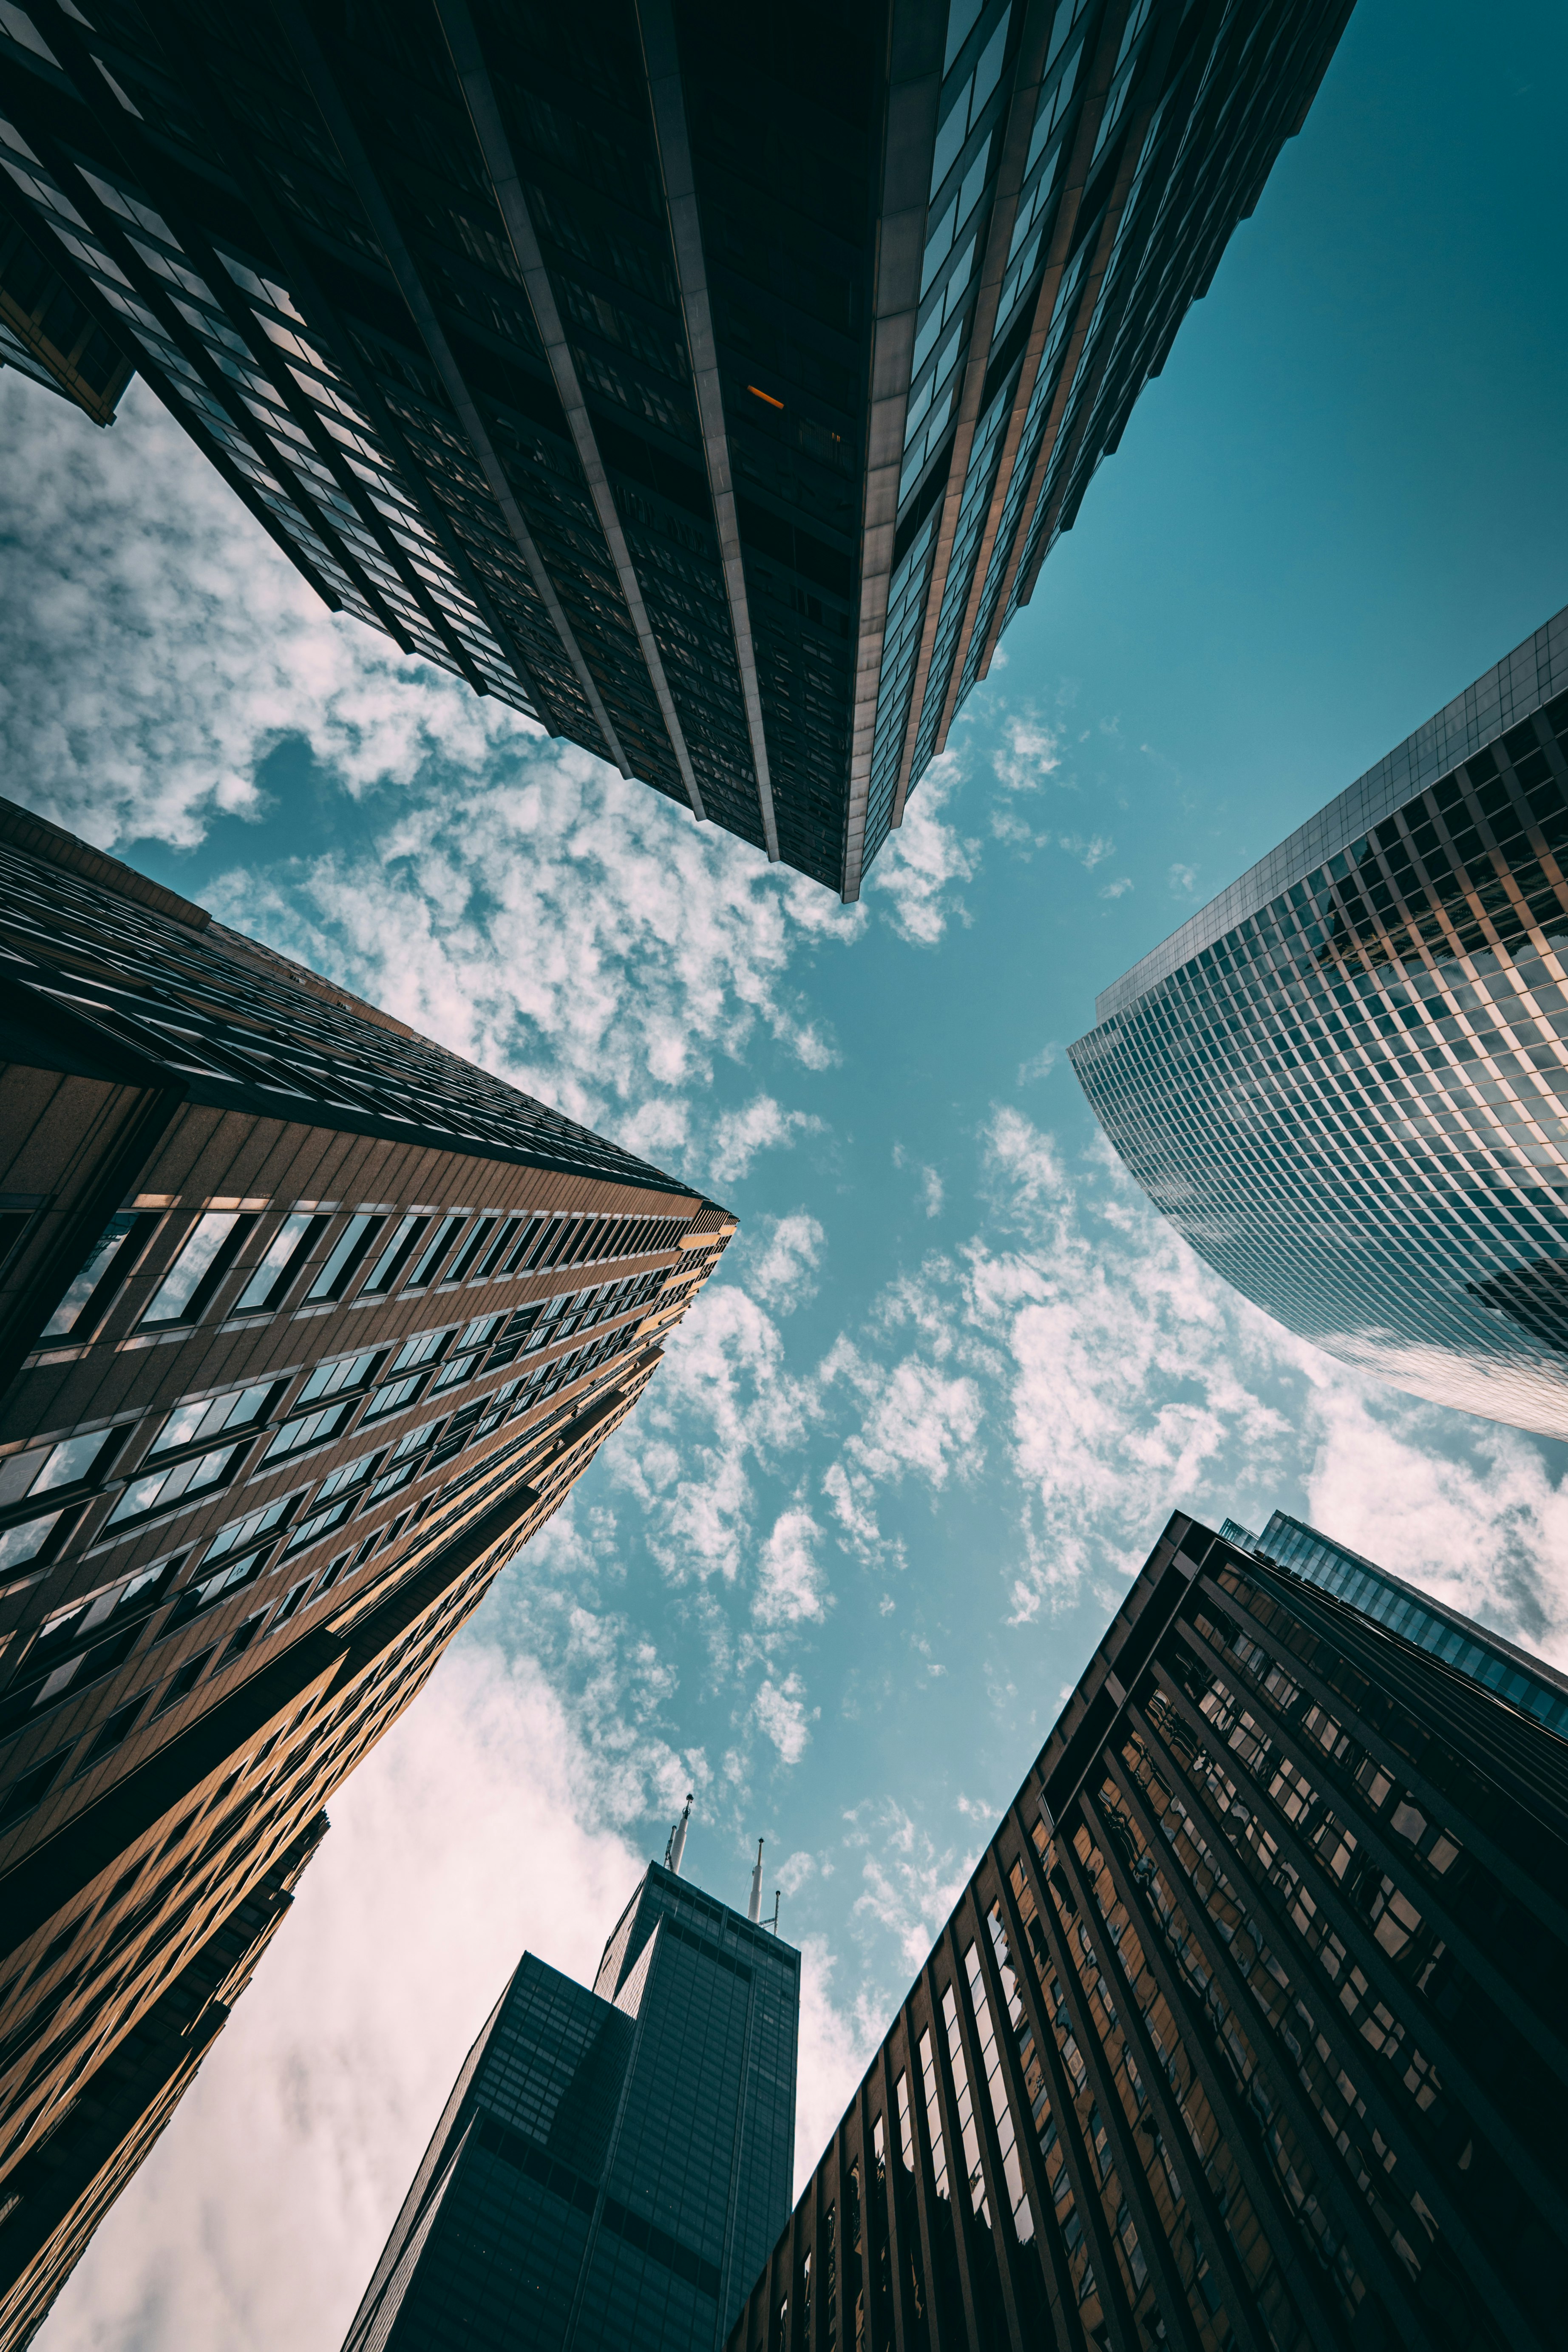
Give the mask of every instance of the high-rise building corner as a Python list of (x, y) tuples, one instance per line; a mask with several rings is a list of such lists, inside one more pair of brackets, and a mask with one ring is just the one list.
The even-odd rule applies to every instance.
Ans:
[(1310, 107), (1351, 10), (1345, 0), (859, 0), (758, 10), (712, 1), (263, 0), (241, 13), (137, 0), (15, 0), (0, 17), (7, 94), (0, 131), (0, 218), (22, 235), (10, 310), (0, 258), (0, 358), (7, 319), (47, 374), (46, 274), (104, 348), (124, 352), (240, 499), (323, 598), (850, 900), (891, 830), (1130, 415)]
[(801, 1957), (773, 1930), (708, 1895), (667, 1867), (652, 1863), (609, 1937), (591, 1990), (527, 1953), (468, 2056), (346, 2338), (343, 2352), (419, 2352), (451, 2344), (487, 2352), (715, 2352), (789, 2210), (795, 2133)]

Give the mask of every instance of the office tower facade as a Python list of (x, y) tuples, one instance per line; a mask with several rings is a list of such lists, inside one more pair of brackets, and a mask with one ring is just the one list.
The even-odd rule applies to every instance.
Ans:
[(1561, 613), (1100, 996), (1097, 1027), (1070, 1049), (1074, 1068), (1110, 1139), (1155, 1206), (1226, 1280), (1292, 1330), (1348, 1362), (1426, 1398), (1549, 1435), (1568, 1432), (1568, 612)]
[(653, 1864), (607, 1942), (592, 1991), (526, 1954), (466, 2062), (348, 2335), (343, 2352), (430, 2352), (440, 2345), (486, 2352), (705, 2352), (715, 2347), (788, 2212), (793, 2164), (800, 1956), (776, 1936)]
[(1344, 0), (871, 0), (760, 13), (701, 0), (584, 0), (569, 10), (500, 0), (273, 0), (239, 16), (166, 0), (105, 0), (91, 14), (31, 0), (0, 31), (9, 73), (0, 157), (29, 236), (321, 596), (850, 899), (1089, 483), (1307, 110), (1350, 10)]
[[(1560, 1995), (1567, 1957), (1568, 1742), (1484, 1678), (1321, 1585), (1173, 1514), (957, 1904), (731, 2334), (729, 2352), (997, 2352), (997, 2347), (1353, 2352), (1544, 2352), (1560, 2339), (1568, 2237), (1560, 2106), (1568, 2071)], [(1484, 1645), (1493, 1638), (1449, 1613), (1447, 1629)]]
[[(414, 1696), (499, 1571), (552, 1514), (657, 1370), (660, 1340), (715, 1265), (733, 1222), (700, 1195), (9, 803), (0, 806), (0, 2204), (184, 1969), (295, 1847), (338, 1783)], [(27, 2232), (0, 2224), (0, 2290)]]
[(153, 2148), (285, 1916), (297, 1885), (329, 1823), (321, 1813), (278, 1858), (155, 1999), (37, 2147), (15, 2168), (0, 2190), (0, 2343), (12, 2352), (30, 2343), (98, 2225)]

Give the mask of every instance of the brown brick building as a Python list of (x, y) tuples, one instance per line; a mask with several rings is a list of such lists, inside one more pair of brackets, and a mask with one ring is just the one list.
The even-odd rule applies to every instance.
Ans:
[(717, 1262), (733, 1221), (700, 1196), (67, 835), (0, 803), (0, 2346), (26, 2341), (101, 2210), (179, 2095), (250, 1945), (234, 1923), (260, 1895), (280, 1902), (330, 1793), (407, 1703), (500, 1569), (546, 1520), (654, 1374), (661, 1339)]

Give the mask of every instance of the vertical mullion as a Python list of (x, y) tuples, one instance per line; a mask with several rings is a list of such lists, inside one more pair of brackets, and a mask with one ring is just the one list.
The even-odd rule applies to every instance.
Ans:
[[(1086, 2352), (1087, 2340), (1081, 2325), (1055, 2220), (1055, 2205), (1045, 2169), (1008, 2005), (991, 1936), (987, 1913), (979, 1906), (987, 1900), (984, 1889), (973, 1893), (989, 1864), (999, 1882), (1003, 1876), (1000, 1858), (990, 1849), (971, 1890), (983, 1932), (976, 1939), (988, 1998), (993, 2010), (994, 2028), (1015, 2118), (1020, 2154), (1037, 2216), (1037, 2247), (1052, 2310), (1059, 2352)], [(1015, 1972), (1024, 1997), (1023, 1971), (1028, 1964), (1023, 1955), (1015, 1955)], [(1030, 2015), (1031, 2031), (1037, 2045), (1040, 2032)]]
[[(1109, 1979), (1104, 1923), (1075, 1851), (1070, 1825), (1059, 1822), (1056, 1842), (1059, 1863), (1078, 1906), (1079, 1920), (1094, 1929), (1094, 1965), (1117, 2002), (1125, 2046), (1131, 2045), (1152, 2104), (1157, 2111), (1171, 2163), (1176, 2173), (1190, 2219), (1202, 2221), (1205, 2242), (1223, 2283), (1232, 2333), (1244, 2352), (1269, 2352), (1252, 2294), (1242, 2278), (1234, 2242), (1216, 2205), (1206, 2174), (1206, 2158), (1198, 2151), (1177, 2097), (1151, 2045), (1148, 2030), (1130, 1986)], [(1118, 2095), (1114, 2118), (1107, 2117), (1120, 2152), (1124, 2146), (1129, 2163), (1138, 2160)], [(1081, 1790), (1075, 1802), (1088, 1816)]]
[[(970, 2078), (971, 2109), (976, 2119), (995, 2253), (1010, 2335), (1021, 2352), (1026, 2342), (1019, 2304), (1018, 2265), (1021, 2254), (1002, 2158), (999, 2137), (990, 2103), (989, 2084), (970, 2006), (968, 1979), (956, 1925), (950, 1923), (948, 1934), (949, 1952), (955, 1969), (953, 1984), (961, 2043)], [(973, 1902), (972, 1887), (966, 1890), (956, 1916), (975, 1939), (984, 1932)]]
[[(1317, 2343), (1337, 2344), (1339, 2331), (1322, 2311), (1315, 2284), (1293, 2258), (1297, 2224), (1282, 2209), (1248, 2143), (1240, 2116), (1223, 2092), (1223, 2080), (1207, 2058), (1191, 1993), (1166, 1957), (1158, 1923), (1134, 1902), (1131, 1881), (1095, 1813), (1085, 1803), (1085, 1816), (1110, 1870), (1120, 1898), (1135, 1920), (1148, 1966), (1180, 2027), (1215, 2116), (1226, 2117), (1226, 2143), (1242, 2170), (1255, 2206), (1268, 2212), (1271, 2242)], [(1332, 2212), (1336, 2226), (1354, 2245), (1358, 2264), (1372, 2275), (1385, 2304), (1397, 2312), (1403, 2298), (1384, 2249), (1379, 2246), (1355, 2200), (1345, 2194), (1346, 2183), (1331, 2152), (1321, 2149), (1322, 2129), (1287, 2069), (1267, 2066), (1260, 2053), (1259, 2068), (1303, 2146), (1312, 2151), (1319, 2169), (1315, 2191)], [(1215, 1937), (1192, 1888), (1175, 1884), (1190, 1936), (1201, 1949), (1205, 1965), (1221, 1985), (1231, 2007), (1258, 2042), (1240, 1979), (1221, 1938)], [(1108, 1774), (1153, 1857), (1159, 1855), (1152, 1824), (1118, 1759), (1105, 1757)]]
[[(1131, 2352), (1141, 2352), (1142, 2338), (1129, 2301), (1107, 2222), (1099, 2183), (1089, 2178), (1071, 2088), (1051, 2021), (1047, 2015), (1021, 1915), (1006, 1870), (999, 1869), (1008, 1939), (1015, 1959), (1015, 1969), (1046, 2077), (1068, 2180), (1089, 2246), (1102, 2309), (1112, 2342)], [(1033, 1850), (1017, 1808), (1012, 1819), (1023, 1842), (1021, 1858), (1037, 1909), (1041, 1895), (1037, 1873), (1030, 1873), (1025, 1856)], [(1069, 2282), (1068, 2305), (1076, 2313), (1078, 2306)], [(1051, 2227), (1056, 2228), (1054, 2201)]]
[(879, 2191), (883, 2207), (883, 2225), (887, 2232), (893, 2318), (893, 2352), (912, 2352), (912, 2328), (908, 2309), (901, 2223), (899, 2213), (895, 2166), (901, 2166), (901, 2152), (897, 2144), (896, 2100), (889, 2042), (885, 2042), (879, 2054), (876, 2078), (882, 2105), (884, 2139), (887, 2150), (886, 2177)]
[(984, 2342), (980, 2322), (980, 2308), (973, 2274), (968, 2178), (946, 2043), (946, 2028), (941, 2007), (941, 1988), (937, 1981), (938, 1961), (945, 1958), (950, 1968), (952, 1960), (940, 1941), (926, 1963), (921, 1979), (930, 2012), (938, 2105), (945, 2143), (950, 2209), (956, 2248), (962, 2315), (971, 2352), (994, 2352)]
[[(1155, 2210), (1142, 2161), (1125, 2147), (1120, 2095), (1107, 2076), (1101, 2045), (1088, 2015), (1080, 1980), (1060, 1932), (1053, 1900), (1030, 1838), (1025, 1833), (1022, 1857), (1044, 1936), (1068, 2013), (1068, 2021), (1085, 2063), (1095, 2100), (1115, 2147), (1122, 2193), (1131, 2204), (1152, 2276), (1158, 2282), (1158, 2299), (1166, 2326), (1188, 2352), (1200, 2352), (1200, 2337), (1191, 2301), (1165, 2231)], [(1105, 2211), (1098, 2180), (1094, 2189), (1096, 2210)], [(1059, 1831), (1052, 1827), (1053, 1843), (1060, 1844)]]

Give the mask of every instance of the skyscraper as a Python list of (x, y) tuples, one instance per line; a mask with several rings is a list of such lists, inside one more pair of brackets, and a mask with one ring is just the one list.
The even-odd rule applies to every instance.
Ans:
[(1087, 488), (1310, 102), (1350, 10), (1333, 0), (860, 0), (760, 11), (700, 0), (272, 0), (237, 14), (164, 0), (105, 0), (90, 13), (36, 0), (0, 19), (8, 80), (0, 152), (26, 236), (329, 604), (362, 619), (850, 899)]
[(501, 1568), (548, 1518), (658, 1370), (660, 1340), (717, 1263), (733, 1221), (698, 1194), (51, 825), (0, 803), (0, 2210), (15, 2196), (23, 2223), (0, 2225), (0, 2330), (40, 2307), (39, 2265), (79, 2248), (79, 2231), (32, 2230), (26, 2203), (60, 2186), (60, 2132), (130, 2095), (109, 2069), (196, 1958), (225, 1935), (317, 1821), (331, 1792), (413, 1696)]
[[(1561, 1990), (1568, 1963), (1568, 1740), (1543, 1718), (1568, 1696), (1568, 1679), (1530, 1661), (1531, 1696), (1508, 1696), (1465, 1659), (1493, 1638), (1445, 1611), (1455, 1651), (1405, 1636), (1332, 1588), (1301, 1575), (1174, 1514), (966, 1886), (730, 2335), (730, 2352), (994, 2352), (1029, 2347), (1344, 2352), (1544, 2352), (1560, 2341), (1568, 2241), (1560, 2116), (1568, 2072)], [(1323, 1539), (1275, 1521), (1270, 1538), (1306, 1556)]]
[(345, 2341), (344, 2352), (416, 2352), (458, 2345), (476, 2352), (706, 2352), (716, 2346), (788, 2211), (794, 2147), (800, 1956), (773, 1932), (697, 1891), (669, 1869), (652, 1864), (606, 1944), (592, 1992), (527, 1953), (466, 2062)]
[(1071, 1048), (1072, 1064), (1110, 1139), (1152, 1202), (1211, 1265), (1295, 1333), (1415, 1394), (1550, 1435), (1568, 1432), (1568, 630), (1562, 612), (1127, 972), (1097, 1000), (1098, 1026)]

